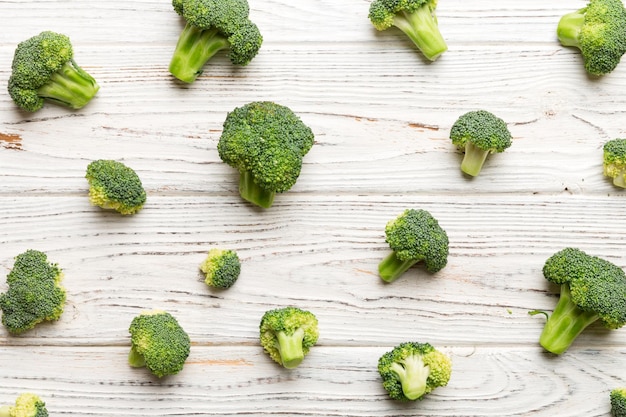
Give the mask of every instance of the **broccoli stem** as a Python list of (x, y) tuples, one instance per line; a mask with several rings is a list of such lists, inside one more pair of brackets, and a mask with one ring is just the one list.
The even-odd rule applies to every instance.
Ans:
[(489, 150), (484, 150), (476, 146), (471, 142), (467, 140), (465, 148), (465, 154), (463, 160), (461, 164), (461, 170), (465, 173), (471, 176), (477, 176), (480, 172), (485, 161), (490, 152)]
[(37, 94), (42, 98), (57, 102), (73, 109), (79, 109), (86, 105), (95, 95), (99, 89), (99, 86), (93, 77), (83, 70), (72, 60), (64, 64), (61, 68), (51, 75), (49, 81), (37, 90)]
[(261, 188), (255, 181), (253, 176), (250, 171), (245, 171), (240, 173), (239, 191), (242, 198), (254, 204), (263, 208), (268, 208), (272, 206), (275, 194), (275, 192)]
[(379, 275), (384, 281), (388, 282), (392, 282), (398, 278), (418, 261), (412, 259), (404, 261), (397, 258), (396, 252), (392, 252), (382, 260), (379, 264)]
[(546, 350), (555, 354), (560, 354), (566, 351), (580, 333), (587, 327), (599, 318), (598, 314), (594, 312), (585, 312), (578, 308), (576, 304), (572, 301), (569, 286), (568, 284), (562, 284), (559, 302), (552, 314), (548, 319), (540, 337), (540, 343)]
[(580, 42), (579, 40), (582, 27), (585, 20), (585, 15), (586, 7), (575, 12), (565, 14), (560, 20), (557, 26), (557, 36), (562, 45), (580, 48)]
[(621, 172), (613, 178), (613, 183), (614, 185), (622, 188), (626, 188), (626, 173), (623, 173)]
[(277, 348), (280, 354), (282, 363), (285, 368), (292, 369), (297, 367), (304, 359), (303, 345), (303, 341), (305, 333), (302, 328), (298, 328), (293, 334), (289, 335), (282, 331), (277, 333), (276, 335), (278, 343)]
[(2, 406), (4, 407), (0, 407), (0, 417), (11, 417), (10, 411), (11, 407), (9, 406)]
[(414, 400), (421, 397), (425, 393), (427, 385), (427, 380), (430, 373), (430, 368), (424, 364), (420, 356), (416, 355), (410, 355), (399, 363), (395, 362), (390, 365), (390, 369), (396, 374), (401, 384), (404, 395), (410, 400)]
[(131, 349), (129, 353), (128, 360), (130, 366), (139, 368), (144, 366), (145, 368), (146, 364), (144, 356), (137, 352), (134, 346), (131, 346)]
[(229, 43), (228, 39), (221, 34), (217, 29), (202, 29), (187, 23), (179, 38), (172, 57), (169, 68), (170, 73), (180, 80), (187, 83), (192, 83), (203, 71), (203, 67), (209, 59), (219, 51), (228, 47)]
[(405, 12), (401, 12), (395, 15), (394, 20), (394, 25), (404, 32), (422, 52), (427, 59), (434, 61), (443, 53), (448, 49), (447, 45), (440, 32), (436, 18), (431, 12), (429, 6), (423, 6), (411, 13)]

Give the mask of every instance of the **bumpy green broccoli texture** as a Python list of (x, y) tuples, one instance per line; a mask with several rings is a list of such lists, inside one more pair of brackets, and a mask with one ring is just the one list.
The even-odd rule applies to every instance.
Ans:
[(461, 166), (461, 170), (465, 173), (473, 177), (478, 176), (489, 154), (502, 152), (512, 145), (512, 137), (505, 122), (490, 112), (482, 110), (468, 112), (460, 116), (453, 125), (450, 132), (450, 138), (453, 144), (460, 149), (464, 150), (465, 154)]
[(610, 396), (611, 411), (613, 417), (626, 417), (626, 387), (621, 387), (615, 389), (611, 391)]
[(236, 252), (232, 250), (227, 250), (215, 248), (209, 251), (207, 257), (200, 265), (200, 269), (205, 275), (205, 282), (208, 286), (216, 288), (225, 289), (230, 288), (237, 280), (241, 271), (241, 265), (240, 260)]
[(27, 111), (34, 112), (42, 108), (46, 100), (74, 109), (79, 109), (86, 105), (95, 95), (100, 88), (94, 78), (76, 64), (73, 58), (73, 49), (69, 38), (65, 35), (49, 31), (45, 31), (18, 44), (16, 48), (12, 65), (12, 71), (8, 84), (8, 91), (14, 102), (21, 108)]
[(379, 31), (383, 31), (393, 26), (398, 28), (408, 36), (428, 60), (435, 61), (449, 48), (440, 32), (436, 15), (437, 0), (374, 0), (370, 5), (369, 18), (374, 27)]
[(245, 66), (256, 56), (261, 46), (263, 39), (258, 27), (249, 18), (249, 6), (247, 0), (172, 0), (174, 10), (186, 21), (186, 25), (179, 37), (169, 68), (170, 72), (181, 81), (192, 83), (202, 74), (204, 65), (220, 50), (228, 49), (231, 62), (236, 65)]
[(446, 267), (449, 248), (449, 243), (447, 234), (434, 217), (426, 210), (407, 209), (396, 218), (389, 221), (385, 228), (386, 240), (392, 251), (379, 264), (379, 275), (385, 282), (393, 282), (414, 265), (419, 262), (423, 261), (428, 271), (434, 273)]
[(446, 386), (450, 380), (452, 369), (451, 359), (428, 343), (406, 342), (398, 345), (380, 357), (378, 364), (378, 370), (382, 378), (384, 388), (392, 399), (402, 401), (420, 400), (436, 388)]
[[(540, 338), (540, 343), (546, 350), (555, 354), (562, 354), (569, 348), (579, 334), (590, 325), (599, 320), (603, 326), (609, 329), (618, 329), (626, 324), (626, 275), (622, 269), (610, 262), (588, 254), (576, 248), (565, 248), (547, 259), (543, 268), (544, 277), (549, 281), (561, 286), (559, 300), (555, 309), (549, 316)], [(541, 313), (534, 311), (530, 314)]]
[(626, 11), (621, 0), (591, 0), (586, 7), (564, 15), (560, 20), (557, 27), (557, 35), (562, 45), (575, 47), (580, 49), (583, 58), (585, 70), (590, 74), (597, 76), (601, 76), (611, 72), (615, 69), (626, 51)]
[(169, 375), (176, 374), (182, 370), (185, 362), (190, 353), (190, 338), (174, 317), (169, 313), (159, 310), (154, 310), (141, 313), (132, 320), (129, 330), (131, 337), (131, 348), (128, 358), (129, 364), (134, 367), (146, 367), (156, 376), (160, 378)]
[(603, 147), (603, 172), (605, 176), (612, 178), (614, 186), (626, 188), (626, 139), (614, 139), (605, 143)]
[(147, 199), (145, 190), (140, 179), (134, 170), (120, 162), (112, 160), (97, 160), (90, 163), (87, 168), (86, 175), (89, 185), (89, 199), (92, 204), (105, 209), (112, 209), (124, 215), (134, 214), (142, 209)]
[(217, 146), (219, 156), (224, 162), (238, 170), (240, 174), (239, 191), (242, 198), (262, 208), (268, 208), (273, 205), (275, 194), (287, 191), (296, 183), (301, 171), (303, 158), (310, 150), (314, 142), (313, 132), (287, 107), (268, 101), (249, 103), (228, 113), (223, 126), (223, 131)]
[(0, 408), (0, 417), (48, 417), (48, 412), (45, 403), (39, 396), (31, 393), (24, 393), (19, 395), (13, 406), (5, 406)]
[(49, 262), (45, 253), (31, 249), (17, 256), (13, 267), (7, 277), (8, 291), (0, 295), (0, 308), (3, 312), (2, 323), (11, 334), (19, 334), (31, 329), (43, 321), (54, 321), (59, 319), (63, 312), (66, 299), (66, 292), (61, 283), (63, 275), (62, 270), (55, 264)]
[(286, 307), (267, 311), (263, 316), (260, 323), (260, 344), (273, 360), (287, 369), (292, 369), (298, 366), (316, 343), (319, 337), (318, 322), (314, 314), (296, 307)]

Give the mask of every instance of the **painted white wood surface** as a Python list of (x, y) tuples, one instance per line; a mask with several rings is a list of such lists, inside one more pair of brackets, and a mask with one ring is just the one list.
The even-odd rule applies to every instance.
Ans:
[[(195, 84), (185, 87), (174, 81), (166, 69), (182, 23), (167, 1), (0, 1), (0, 85), (6, 85), (15, 44), (43, 30), (55, 30), (71, 36), (77, 61), (97, 79), (102, 89), (88, 106), (77, 112), (50, 105), (32, 115), (17, 110), (3, 87), (0, 94), (0, 277), (6, 276), (16, 255), (29, 248), (43, 250), (64, 269), (69, 302), (61, 319), (14, 338), (0, 328), (0, 402), (6, 403), (25, 390), (38, 392), (47, 402), (51, 415), (126, 416), (256, 415), (353, 416), (608, 416), (608, 390), (626, 383), (626, 330), (610, 331), (592, 325), (561, 358), (543, 353), (537, 342), (545, 319), (527, 315), (528, 310), (553, 308), (559, 290), (542, 279), (541, 267), (548, 256), (566, 246), (575, 246), (626, 267), (626, 195), (602, 176), (602, 145), (608, 139), (626, 136), (626, 64), (600, 80), (586, 77), (578, 52), (560, 46), (554, 36), (559, 16), (584, 5), (584, 1), (440, 1), (437, 16), (450, 50), (435, 63), (426, 63), (399, 31), (376, 32), (367, 20), (368, 0), (250, 0), (251, 16), (265, 35), (261, 53), (245, 68), (233, 68), (224, 53), (215, 57)], [(225, 114), (235, 107), (254, 100), (273, 100), (291, 107), (316, 132), (316, 144), (307, 156), (299, 182), (267, 211), (256, 210), (239, 199), (235, 172), (219, 160), (216, 148)], [(450, 234), (449, 266), (432, 277), (418, 266), (392, 285), (384, 285), (376, 275), (377, 262), (387, 253), (383, 229), (386, 222), (407, 207), (428, 208)], [(455, 364), (450, 384), (419, 403), (399, 404), (387, 399), (375, 367), (379, 355), (405, 340), (429, 341), (451, 355)], [(139, 311), (151, 308), (164, 308), (176, 316), (194, 341), (190, 359), (181, 374), (161, 380), (127, 366), (128, 324)], [(289, 372), (273, 364), (258, 345), (258, 322), (265, 309), (295, 304), (315, 312), (320, 322), (320, 340), (300, 368)], [(461, 113), (482, 107), (507, 120), (515, 142), (505, 153), (490, 157), (480, 177), (469, 180), (459, 173), (460, 155), (448, 141), (449, 128)], [(120, 159), (138, 171), (149, 194), (145, 209), (134, 217), (123, 217), (89, 206), (84, 172), (89, 161), (101, 158)], [(244, 261), (241, 279), (228, 291), (211, 291), (202, 283), (197, 266), (213, 246), (234, 247)]]

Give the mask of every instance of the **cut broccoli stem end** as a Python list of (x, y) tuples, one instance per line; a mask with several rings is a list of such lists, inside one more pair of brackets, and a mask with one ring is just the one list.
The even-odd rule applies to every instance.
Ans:
[(414, 43), (427, 59), (434, 61), (448, 49), (447, 45), (439, 29), (436, 18), (428, 6), (424, 6), (411, 13), (401, 12), (397, 14), (394, 19), (394, 25), (404, 32)]
[(409, 400), (415, 400), (423, 396), (426, 392), (427, 384), (427, 380), (430, 373), (430, 368), (424, 364), (420, 356), (416, 355), (411, 355), (400, 362), (393, 363), (390, 367), (391, 369), (396, 375), (401, 384), (403, 393)]
[(557, 26), (557, 36), (562, 45), (580, 48), (580, 42), (579, 40), (582, 27), (585, 20), (584, 9), (563, 15)]
[(209, 59), (215, 55), (218, 51), (228, 48), (230, 45), (226, 37), (220, 34), (217, 29), (202, 29), (187, 23), (180, 35), (171, 60), (169, 68), (170, 73), (183, 82), (190, 83), (194, 82), (199, 75), (203, 73), (203, 67)]
[(61, 68), (51, 75), (49, 81), (38, 89), (37, 93), (39, 97), (58, 103), (73, 109), (79, 109), (85, 106), (95, 95), (99, 91), (99, 86), (93, 77), (79, 67), (72, 59), (64, 64)]
[(468, 175), (473, 176), (477, 176), (481, 171), (485, 161), (490, 152), (489, 150), (484, 150), (476, 146), (468, 140), (465, 147), (465, 154), (463, 160), (461, 164), (461, 170)]
[(137, 351), (134, 346), (132, 346), (128, 356), (128, 362), (131, 367), (141, 368), (146, 366), (146, 364), (144, 356), (137, 352)]
[(613, 184), (618, 187), (622, 188), (626, 188), (626, 173), (620, 173), (614, 177), (613, 180)]
[(379, 272), (379, 276), (385, 281), (390, 283), (394, 281), (407, 271), (410, 268), (419, 261), (412, 259), (403, 261), (398, 258), (396, 252), (392, 252), (381, 261), (378, 268)]
[(9, 406), (4, 406), (0, 407), (0, 417), (11, 417), (11, 412), (10, 414), (11, 407)]
[(239, 191), (241, 196), (243, 199), (263, 208), (270, 208), (273, 203), (275, 192), (261, 188), (255, 181), (253, 176), (248, 170), (240, 173)]
[(594, 322), (599, 319), (598, 314), (593, 312), (586, 312), (582, 310), (572, 301), (569, 286), (568, 284), (562, 284), (559, 302), (552, 314), (548, 319), (540, 337), (540, 344), (548, 351), (557, 355), (566, 351), (580, 333), (587, 327)]
[(282, 363), (285, 368), (290, 369), (296, 368), (303, 360), (305, 355), (303, 349), (304, 329), (299, 328), (290, 335), (288, 335), (283, 331), (276, 333), (277, 343), (277, 347), (279, 351)]

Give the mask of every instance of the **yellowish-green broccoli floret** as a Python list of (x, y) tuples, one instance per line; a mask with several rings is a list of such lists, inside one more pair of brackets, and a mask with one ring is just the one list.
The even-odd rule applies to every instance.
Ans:
[(621, 387), (615, 389), (611, 391), (610, 396), (611, 409), (613, 417), (626, 417), (626, 387)]
[(613, 185), (623, 188), (626, 188), (626, 139), (614, 139), (605, 143), (603, 150), (603, 171), (604, 175), (613, 179)]
[(3, 312), (2, 323), (11, 334), (19, 334), (31, 329), (43, 321), (54, 321), (59, 319), (63, 311), (67, 293), (61, 284), (63, 273), (57, 265), (48, 262), (46, 253), (35, 250), (28, 250), (15, 258), (14, 266), (7, 277), (8, 291), (0, 295), (0, 308)]
[(205, 274), (205, 283), (211, 287), (225, 289), (230, 288), (236, 281), (240, 275), (241, 267), (240, 261), (236, 252), (232, 250), (227, 250), (215, 248), (209, 251), (207, 256), (200, 266), (200, 270)]
[(105, 209), (113, 209), (124, 215), (134, 214), (143, 208), (146, 201), (146, 193), (140, 179), (134, 170), (120, 162), (112, 160), (97, 160), (92, 162), (88, 165), (86, 175), (89, 185), (89, 198), (92, 204)]
[(39, 396), (31, 393), (24, 393), (19, 395), (15, 402), (15, 405), (11, 406), (5, 406), (0, 408), (0, 417), (48, 417), (48, 412), (45, 403)]

